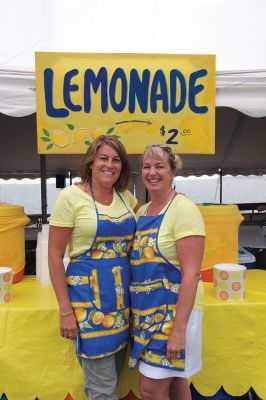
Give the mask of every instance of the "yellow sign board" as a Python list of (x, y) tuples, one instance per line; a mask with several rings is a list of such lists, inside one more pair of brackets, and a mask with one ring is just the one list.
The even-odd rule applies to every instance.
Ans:
[(96, 54), (74, 53), (47, 53), (37, 52), (36, 57), (37, 122), (38, 150), (39, 154), (84, 154), (93, 139), (103, 134), (115, 136), (123, 142), (129, 154), (141, 154), (147, 145), (153, 143), (165, 143), (173, 147), (175, 152), (181, 154), (213, 154), (215, 145), (215, 55), (173, 55), (151, 54)]

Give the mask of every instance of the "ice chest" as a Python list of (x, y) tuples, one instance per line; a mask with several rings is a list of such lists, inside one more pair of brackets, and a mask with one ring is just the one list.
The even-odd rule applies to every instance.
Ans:
[(255, 269), (256, 267), (256, 260), (255, 256), (246, 249), (241, 247), (238, 250), (238, 264), (240, 264), (246, 266), (247, 269)]
[(0, 265), (12, 268), (14, 272), (13, 282), (16, 283), (22, 279), (24, 275), (25, 261), (25, 226), (30, 220), (24, 213), (24, 208), (21, 206), (15, 206), (7, 204), (0, 204)]
[(207, 205), (198, 205), (205, 222), (206, 236), (204, 254), (202, 263), (201, 274), (203, 281), (212, 282), (213, 280), (213, 264), (226, 263), (238, 264), (238, 230), (240, 224), (244, 219), (236, 205), (215, 205), (209, 204)]

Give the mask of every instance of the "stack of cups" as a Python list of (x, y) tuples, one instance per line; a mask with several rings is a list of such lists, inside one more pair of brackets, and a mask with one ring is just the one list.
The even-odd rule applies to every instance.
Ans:
[(224, 301), (240, 301), (246, 298), (245, 292), (246, 274), (246, 267), (242, 265), (226, 263), (221, 264), (215, 264), (213, 268), (214, 276), (213, 282), (216, 299), (217, 298)]
[(4, 304), (9, 302), (12, 300), (13, 294), (12, 288), (14, 271), (9, 267), (0, 267), (0, 304)]

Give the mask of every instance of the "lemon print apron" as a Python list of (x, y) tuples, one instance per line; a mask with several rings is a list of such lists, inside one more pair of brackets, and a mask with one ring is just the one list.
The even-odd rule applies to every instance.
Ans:
[(131, 270), (132, 278), (130, 290), (134, 335), (129, 363), (129, 367), (133, 368), (137, 363), (140, 360), (147, 364), (173, 370), (183, 371), (185, 367), (185, 355), (181, 354), (181, 358), (169, 361), (166, 357), (167, 342), (173, 325), (179, 288), (181, 281), (181, 272), (166, 259), (161, 253), (158, 247), (158, 243), (159, 231), (164, 217), (173, 200), (172, 198), (164, 213), (156, 216), (140, 216), (137, 225), (137, 229), (131, 253)]
[(129, 319), (130, 313), (129, 309), (130, 301), (129, 295), (130, 267), (128, 256), (131, 246), (135, 230), (135, 219), (122, 198), (117, 192), (127, 211), (119, 217), (113, 217), (99, 213), (97, 207), (93, 192), (92, 192), (97, 218), (97, 231), (91, 248), (71, 260), (66, 271), (69, 296), (78, 322), (79, 330), (77, 341), (77, 353), (80, 358), (101, 358), (115, 353), (126, 345), (129, 338)]

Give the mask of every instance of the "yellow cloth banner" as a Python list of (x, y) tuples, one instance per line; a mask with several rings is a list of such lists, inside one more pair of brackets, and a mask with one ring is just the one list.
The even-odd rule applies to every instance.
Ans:
[[(69, 392), (74, 400), (85, 400), (83, 373), (79, 365), (72, 341), (62, 338), (59, 331), (59, 312), (55, 296), (52, 288), (42, 287), (35, 278), (26, 276), (23, 280), (14, 286), (14, 297), (10, 303), (0, 305), (0, 341), (1, 345), (0, 358), (0, 395), (5, 392), (9, 400), (32, 400), (37, 397), (41, 400), (64, 400)], [(266, 399), (265, 363), (266, 357), (266, 271), (260, 270), (247, 270), (247, 299), (239, 302), (225, 302), (215, 298), (213, 284), (204, 282), (205, 295), (204, 304), (202, 360), (203, 368), (199, 373), (191, 378), (192, 383), (203, 396), (212, 396), (223, 386), (226, 391), (233, 396), (241, 396), (252, 386), (260, 398)], [(131, 391), (140, 398), (138, 387), (138, 369), (129, 370), (126, 364), (123, 370), (119, 386), (119, 398), (123, 398)]]
[(147, 145), (153, 143), (169, 144), (179, 154), (214, 154), (215, 144), (215, 55), (173, 55), (151, 54), (100, 54), (66, 53), (44, 53), (36, 52), (37, 123), (38, 149), (39, 154), (83, 154), (94, 139), (102, 134), (115, 136), (123, 142), (129, 154), (141, 154)]

